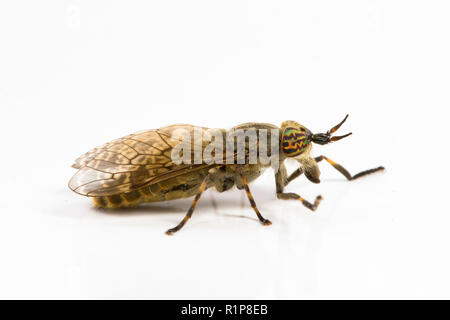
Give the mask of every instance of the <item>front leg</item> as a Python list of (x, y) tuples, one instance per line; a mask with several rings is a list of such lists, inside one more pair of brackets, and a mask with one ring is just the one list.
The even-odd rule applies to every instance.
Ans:
[(317, 211), (316, 210), (320, 203), (322, 199), (323, 199), (321, 195), (318, 195), (315, 200), (313, 204), (304, 199), (299, 195), (295, 193), (288, 193), (280, 192), (282, 193), (277, 193), (277, 195), (278, 199), (287, 200), (299, 200), (304, 206), (313, 211)]
[(277, 188), (277, 193), (278, 191), (278, 186), (282, 186), (281, 190), (285, 187), (292, 181), (299, 177), (300, 176), (304, 173), (304, 170), (300, 167), (294, 171), (293, 171), (288, 177), (286, 168), (284, 164), (285, 163), (279, 163), (279, 168), (275, 175), (276, 182)]
[(292, 173), (291, 175), (287, 176), (287, 172), (285, 166), (281, 163), (277, 172), (275, 175), (277, 196), (278, 199), (287, 200), (297, 200), (301, 202), (304, 206), (313, 211), (315, 211), (323, 198), (319, 194), (316, 198), (313, 204), (304, 199), (299, 195), (295, 193), (287, 193), (283, 192), (285, 186), (290, 182), (301, 175), (303, 173), (303, 169), (299, 168)]
[(304, 171), (303, 170), (300, 166), (298, 169), (297, 169), (288, 176), (287, 179), (285, 186), (295, 179), (302, 175)]
[(324, 160), (324, 159), (338, 171), (343, 175), (345, 176), (347, 180), (351, 181), (359, 178), (379, 171), (383, 171), (385, 168), (381, 166), (376, 168), (365, 170), (356, 174), (352, 176), (346, 169), (339, 164), (328, 158), (322, 155), (317, 157), (316, 156), (315, 161), (318, 162)]

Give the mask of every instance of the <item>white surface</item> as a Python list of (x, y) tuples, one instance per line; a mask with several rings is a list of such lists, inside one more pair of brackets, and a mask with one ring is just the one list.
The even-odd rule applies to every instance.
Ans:
[[(0, 214), (0, 298), (383, 298), (450, 298), (450, 282), (448, 184), (448, 137), (450, 73), (449, 6), (447, 1), (235, 1), (66, 1), (12, 1), (0, 3), (0, 91), (2, 151), (1, 162), (2, 172)], [(132, 132), (179, 122), (225, 128), (248, 121), (279, 123), (292, 118), (317, 132), (326, 130), (340, 121), (347, 112), (350, 116), (340, 133), (353, 132), (351, 137), (326, 147), (316, 146), (313, 153), (327, 155), (354, 173), (383, 164), (388, 171), (349, 183), (327, 163), (321, 163), (322, 183), (314, 186), (302, 176), (286, 189), (311, 200), (319, 193), (325, 198), (314, 215), (297, 202), (276, 200), (273, 175), (270, 171), (250, 186), (263, 215), (274, 222), (271, 227), (261, 227), (243, 194), (237, 191), (221, 194), (206, 192), (188, 225), (172, 238), (163, 233), (180, 221), (192, 200), (163, 203), (119, 213), (93, 210), (90, 200), (72, 192), (65, 186), (75, 171), (70, 166), (76, 157), (93, 147)]]

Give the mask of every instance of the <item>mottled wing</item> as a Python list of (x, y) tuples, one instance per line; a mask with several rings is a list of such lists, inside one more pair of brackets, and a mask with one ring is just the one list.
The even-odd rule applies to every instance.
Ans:
[[(196, 165), (186, 164), (177, 165), (172, 162), (171, 155), (172, 149), (182, 140), (173, 138), (174, 131), (178, 129), (189, 130), (192, 134), (196, 127), (189, 125), (172, 125), (161, 129), (139, 132), (107, 143), (88, 152), (76, 160), (72, 167), (79, 169), (69, 182), (69, 186), (73, 191), (86, 196), (107, 196), (127, 192), (189, 172), (215, 165), (201, 164)], [(200, 140), (192, 140), (192, 144), (200, 143), (205, 144)], [(199, 128), (204, 131), (208, 128)]]

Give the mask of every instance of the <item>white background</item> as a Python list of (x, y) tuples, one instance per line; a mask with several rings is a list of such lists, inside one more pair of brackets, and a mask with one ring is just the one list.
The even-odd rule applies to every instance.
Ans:
[[(448, 207), (448, 141), (450, 70), (450, 8), (447, 1), (136, 1), (3, 1), (0, 5), (0, 105), (1, 111), (0, 298), (246, 298), (250, 299), (385, 298), (450, 298), (450, 213)], [(94, 146), (139, 130), (157, 128), (174, 122), (226, 128), (249, 121), (269, 122), (279, 125), (283, 120), (294, 119), (315, 132), (323, 132), (340, 121), (349, 112), (350, 117), (339, 133), (353, 132), (352, 136), (329, 146), (315, 146), (314, 155), (325, 154), (354, 173), (383, 164), (388, 170), (351, 183), (326, 163), (321, 163), (322, 183), (316, 186), (301, 176), (286, 189), (311, 200), (320, 193), (325, 199), (314, 214), (297, 202), (276, 200), (273, 173), (268, 171), (250, 186), (263, 215), (274, 223), (269, 228), (260, 225), (242, 192), (235, 191), (222, 194), (206, 191), (188, 225), (172, 238), (163, 233), (182, 219), (192, 199), (156, 204), (122, 212), (93, 210), (90, 199), (71, 193), (66, 184), (75, 171), (70, 167), (74, 159)]]

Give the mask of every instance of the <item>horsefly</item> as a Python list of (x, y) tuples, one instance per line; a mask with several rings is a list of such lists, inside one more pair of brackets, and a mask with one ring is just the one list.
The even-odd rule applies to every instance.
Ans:
[[(203, 192), (209, 188), (214, 188), (219, 192), (224, 192), (235, 186), (240, 190), (244, 189), (252, 208), (263, 225), (271, 225), (270, 221), (264, 218), (258, 210), (248, 184), (260, 176), (266, 168), (271, 167), (275, 170), (276, 193), (278, 199), (299, 201), (307, 208), (315, 212), (322, 198), (319, 194), (312, 203), (297, 194), (284, 192), (284, 188), (292, 181), (304, 173), (307, 179), (314, 183), (319, 183), (320, 172), (318, 162), (325, 160), (349, 180), (353, 180), (378, 171), (385, 170), (382, 166), (352, 175), (343, 167), (329, 158), (322, 155), (315, 158), (311, 156), (312, 143), (323, 145), (337, 141), (350, 135), (351, 133), (340, 136), (332, 136), (347, 119), (348, 115), (340, 123), (325, 133), (314, 134), (305, 127), (294, 121), (284, 121), (280, 127), (264, 123), (245, 123), (229, 130), (208, 128), (182, 124), (173, 125), (154, 130), (144, 131), (129, 135), (105, 144), (88, 152), (76, 160), (72, 167), (79, 169), (69, 182), (70, 189), (79, 194), (93, 198), (94, 206), (102, 208), (112, 208), (133, 207), (145, 202), (155, 202), (194, 197), (192, 204), (184, 218), (177, 226), (166, 231), (166, 235), (171, 235), (180, 230), (190, 218)], [(300, 167), (288, 176), (284, 162), (288, 157), (297, 161)]]

